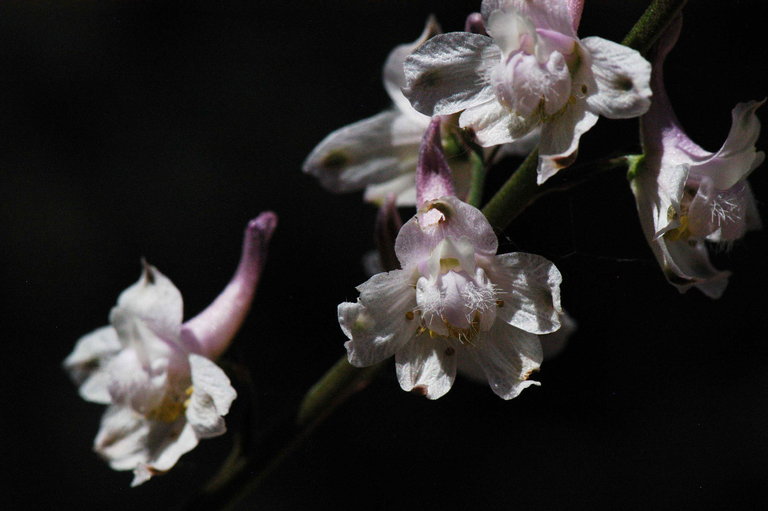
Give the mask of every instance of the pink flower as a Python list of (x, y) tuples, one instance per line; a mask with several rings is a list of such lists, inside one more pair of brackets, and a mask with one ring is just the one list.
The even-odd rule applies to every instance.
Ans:
[(265, 261), (268, 244), (277, 221), (274, 213), (263, 213), (249, 223), (245, 232), (242, 256), (236, 272), (229, 284), (216, 300), (195, 318), (182, 324), (183, 306), (181, 294), (167, 277), (146, 263), (138, 282), (124, 291), (110, 314), (110, 325), (100, 328), (81, 338), (64, 363), (84, 399), (109, 406), (103, 417), (94, 445), (95, 450), (108, 461), (114, 470), (134, 470), (133, 486), (139, 485), (155, 475), (170, 470), (182, 455), (195, 447), (200, 439), (221, 435), (226, 431), (224, 419), (236, 394), (224, 372), (212, 361), (226, 349), (242, 323), (248, 311)]
[(694, 286), (711, 298), (719, 298), (727, 285), (729, 272), (717, 270), (710, 261), (706, 243), (729, 243), (744, 236), (747, 230), (760, 228), (760, 221), (752, 194), (746, 179), (763, 161), (764, 153), (756, 151), (755, 143), (759, 135), (760, 124), (755, 112), (763, 102), (738, 103), (732, 112), (732, 125), (724, 145), (715, 153), (704, 150), (690, 139), (681, 127), (665, 91), (662, 68), (665, 57), (674, 45), (680, 32), (681, 20), (676, 20), (658, 42), (652, 79), (654, 100), (648, 112), (640, 119), (645, 158), (631, 181), (643, 230), (668, 280), (682, 292)]
[(538, 182), (542, 183), (575, 160), (580, 137), (596, 123), (599, 115), (611, 118), (627, 118), (641, 115), (648, 109), (651, 93), (649, 85), (650, 65), (637, 51), (598, 37), (578, 38), (576, 32), (583, 2), (558, 0), (483, 0), (482, 15), (488, 36), (477, 33), (456, 32), (438, 35), (423, 44), (405, 62), (406, 86), (403, 91), (417, 111), (430, 115), (448, 115), (460, 112), (459, 125), (473, 130), (480, 145), (486, 147), (515, 142), (540, 127)]
[(506, 400), (515, 397), (525, 388), (539, 383), (528, 379), (541, 363), (542, 353), (538, 335), (552, 332), (560, 328), (559, 272), (552, 263), (538, 256), (520, 253), (496, 255), (498, 240), (491, 226), (480, 211), (455, 197), (447, 164), (442, 153), (439, 136), (439, 120), (434, 120), (425, 134), (421, 149), (417, 177), (418, 212), (398, 233), (394, 249), (402, 269), (375, 275), (357, 288), (361, 295), (355, 303), (341, 303), (338, 308), (339, 323), (349, 340), (346, 344), (350, 364), (367, 367), (395, 355), (399, 383), (404, 390), (421, 392), (431, 399), (438, 399), (452, 387), (457, 368), (465, 363), (480, 366), (494, 392)]

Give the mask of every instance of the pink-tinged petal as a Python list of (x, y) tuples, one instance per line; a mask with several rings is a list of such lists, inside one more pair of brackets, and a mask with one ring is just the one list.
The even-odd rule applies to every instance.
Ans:
[(539, 162), (537, 183), (542, 184), (560, 170), (569, 166), (576, 160), (578, 145), (581, 136), (597, 122), (598, 116), (585, 108), (585, 102), (579, 99), (574, 103), (568, 105), (558, 117), (542, 126), (539, 150)]
[(417, 120), (396, 110), (389, 110), (341, 128), (331, 133), (314, 148), (303, 164), (303, 171), (316, 177), (325, 188), (333, 192), (347, 192), (361, 189), (371, 184), (384, 182), (415, 169), (416, 155), (428, 118)]
[(424, 203), (442, 197), (455, 195), (451, 172), (446, 160), (442, 146), (441, 131), (441, 117), (433, 117), (423, 137), (419, 151), (419, 158), (417, 166), (416, 177), (417, 209), (423, 207)]
[(581, 45), (591, 54), (591, 67), (597, 90), (588, 95), (586, 99), (590, 109), (597, 114), (613, 119), (637, 117), (645, 113), (650, 106), (652, 93), (650, 84), (651, 64), (635, 50), (614, 42), (598, 37), (589, 37), (581, 40)]
[(468, 14), (465, 22), (465, 26), (464, 31), (466, 32), (488, 36), (483, 19), (482, 14), (478, 12)]
[(487, 20), (486, 26), (489, 34), (502, 51), (503, 55), (507, 56), (516, 51), (522, 49), (529, 54), (533, 48), (531, 47), (525, 47), (525, 43), (532, 45), (533, 41), (536, 37), (536, 27), (531, 19), (522, 15), (518, 12), (514, 10), (497, 10), (492, 12)]
[(189, 359), (192, 383), (192, 392), (186, 412), (187, 419), (198, 439), (214, 437), (222, 434), (227, 430), (223, 418), (227, 413), (237, 394), (225, 373), (213, 362), (202, 356), (190, 354)]
[(498, 245), (498, 238), (485, 217), (480, 210), (453, 197), (444, 197), (438, 200), (427, 203), (424, 208), (401, 228), (395, 245), (395, 250), (403, 268), (408, 268), (428, 259), (435, 248), (448, 236), (459, 239), (465, 236), (474, 247), (476, 255), (488, 257), (495, 255)]
[[(493, 12), (501, 10), (508, 11), (515, 11), (524, 17), (530, 18), (536, 27), (556, 31), (568, 36), (575, 37), (577, 23), (574, 24), (572, 7), (562, 0), (483, 0), (481, 10), (482, 14), (487, 26), (489, 19)], [(491, 36), (497, 37), (492, 31)]]
[(651, 85), (653, 97), (650, 107), (646, 113), (641, 119), (641, 137), (647, 164), (649, 168), (657, 169), (661, 167), (661, 159), (663, 154), (666, 168), (672, 168), (676, 165), (689, 163), (693, 160), (704, 160), (710, 157), (712, 153), (704, 150), (690, 139), (681, 127), (672, 107), (664, 85), (663, 65), (666, 57), (674, 46), (679, 36), (683, 19), (679, 17), (672, 21), (667, 29), (660, 37), (655, 47), (652, 59), (653, 63), (651, 77)]
[(118, 299), (116, 307), (110, 312), (110, 321), (118, 332), (119, 339), (130, 339), (130, 334), (122, 335), (121, 328), (122, 320), (141, 320), (153, 333), (167, 340), (174, 340), (178, 338), (180, 328), (183, 315), (183, 301), (179, 291), (168, 278), (158, 271), (155, 267), (143, 262), (144, 268), (138, 282), (122, 292)]
[(416, 392), (432, 400), (440, 398), (450, 390), (455, 380), (458, 350), (444, 338), (432, 338), (427, 335), (420, 335), (397, 351), (395, 356), (398, 381), (403, 390)]
[(574, 32), (576, 32), (579, 27), (584, 5), (584, 0), (566, 0), (566, 2), (571, 21), (571, 24)]
[(109, 404), (111, 400), (108, 389), (110, 378), (109, 373), (105, 369), (107, 362), (121, 350), (122, 346), (113, 327), (104, 326), (80, 338), (71, 354), (65, 359), (63, 364), (72, 379), (79, 387), (80, 396), (88, 401), (104, 404)]
[(490, 330), (482, 334), (475, 344), (466, 345), (464, 352), (475, 359), (484, 372), (489, 384), (494, 392), (504, 399), (511, 399), (517, 397), (526, 387), (540, 384), (536, 381), (528, 380), (532, 373), (538, 370), (543, 358), (541, 345), (537, 336), (509, 325), (502, 321), (496, 321)]
[(402, 92), (402, 88), (406, 86), (406, 81), (404, 71), (404, 63), (407, 57), (420, 46), (429, 39), (442, 32), (441, 28), (434, 16), (430, 15), (427, 20), (424, 28), (418, 39), (411, 43), (400, 45), (391, 51), (384, 65), (383, 77), (383, 81), (385, 88), (393, 102), (400, 111), (405, 113), (413, 111), (413, 108)]
[(746, 178), (749, 174), (763, 162), (765, 156), (763, 152), (756, 151), (755, 145), (759, 136), (761, 125), (756, 113), (757, 109), (764, 104), (765, 100), (737, 104), (732, 111), (732, 124), (728, 135), (723, 145), (718, 151), (702, 161), (697, 161), (691, 164), (690, 169), (691, 176), (710, 178), (716, 190), (727, 190)]
[(525, 253), (510, 253), (497, 256), (491, 270), (490, 279), (496, 284), (500, 301), (496, 310), (496, 316), (508, 324), (531, 333), (546, 334), (556, 331), (561, 326), (560, 317), (563, 313), (560, 303), (560, 287), (562, 276), (554, 264), (541, 256)]
[(241, 258), (235, 274), (222, 292), (206, 309), (183, 325), (183, 340), (190, 346), (197, 346), (202, 354), (214, 360), (226, 349), (247, 315), (262, 271), (265, 264), (269, 242), (277, 223), (277, 216), (271, 212), (265, 212), (249, 222), (245, 230)]
[(359, 287), (360, 297), (357, 303), (346, 302), (338, 305), (338, 317), (341, 328), (349, 340), (345, 344), (350, 364), (360, 367), (372, 365), (392, 356), (398, 348), (411, 339), (418, 327), (418, 323), (413, 314), (416, 304), (411, 274), (403, 270), (396, 270), (388, 273), (381, 273), (374, 276)]
[(495, 98), (484, 103), (470, 107), (460, 114), (459, 127), (471, 129), (475, 136), (477, 143), (483, 147), (490, 147), (502, 144), (512, 143), (518, 140), (515, 136), (524, 135), (530, 132), (534, 123), (516, 115), (504, 108)]
[(501, 51), (489, 37), (463, 32), (455, 32), (438, 35), (427, 41), (406, 59), (404, 66), (407, 86), (402, 91), (416, 110), (430, 116), (452, 114), (474, 105), (487, 101), (495, 96), (490, 80), (491, 71), (501, 60)]
[(390, 196), (380, 208), (378, 212), (374, 229), (374, 237), (380, 262), (384, 271), (388, 271), (400, 269), (400, 265), (395, 252), (395, 242), (398, 233), (402, 225), (402, 220), (397, 210), (396, 203), (394, 196)]

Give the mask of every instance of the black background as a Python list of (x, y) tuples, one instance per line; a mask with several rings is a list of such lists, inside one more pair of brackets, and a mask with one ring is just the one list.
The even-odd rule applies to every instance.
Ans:
[[(90, 448), (103, 407), (82, 401), (59, 365), (80, 336), (103, 324), (119, 293), (138, 278), (142, 255), (170, 277), (183, 293), (188, 318), (204, 307), (226, 283), (238, 259), (242, 230), (248, 219), (269, 208), (281, 216), (265, 275), (251, 313), (228, 357), (250, 367), (261, 425), (280, 415), (345, 351), (335, 315), (336, 303), (356, 298), (355, 286), (366, 279), (360, 257), (371, 248), (374, 211), (358, 194), (332, 196), (299, 170), (303, 158), (329, 131), (380, 111), (390, 103), (380, 83), (381, 66), (392, 46), (416, 39), (429, 12), (435, 13), (446, 31), (462, 29), (464, 15), (479, 8), (479, 1), (349, 0), (328, 2), (78, 1), (3, 1), (0, 5), (0, 248), (2, 308), (2, 410), (0, 448), (5, 509), (169, 509), (180, 505), (213, 473), (231, 446), (231, 435), (204, 441), (167, 475), (130, 490), (130, 474), (111, 471)], [(543, 384), (506, 403), (487, 388), (459, 378), (451, 392), (435, 403), (400, 391), (391, 366), (372, 385), (332, 416), (242, 509), (316, 509), (328, 506), (374, 509), (445, 509), (670, 508), (723, 509), (757, 503), (768, 480), (768, 352), (764, 311), (766, 238), (760, 231), (717, 255), (717, 265), (735, 271), (724, 297), (714, 302), (693, 291), (683, 296), (665, 282), (643, 239), (630, 190), (620, 170), (567, 193), (543, 198), (501, 236), (502, 251), (531, 251), (552, 259), (564, 273), (564, 304), (580, 325), (563, 354), (545, 363), (538, 377)], [(685, 127), (704, 148), (715, 150), (726, 136), (734, 103), (766, 96), (764, 19), (756, 14), (758, 1), (692, 2), (680, 42), (668, 59), (668, 90)], [(647, 3), (588, 0), (580, 33), (620, 40)], [(581, 140), (583, 161), (616, 150), (637, 151), (637, 121), (602, 121)], [(768, 182), (762, 167), (751, 180), (763, 214)], [(493, 171), (490, 186), (500, 183), (516, 162), (507, 161)], [(241, 414), (236, 405), (229, 428)]]

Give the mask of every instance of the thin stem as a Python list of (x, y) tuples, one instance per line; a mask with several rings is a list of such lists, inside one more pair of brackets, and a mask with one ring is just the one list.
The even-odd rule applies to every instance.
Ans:
[(669, 24), (682, 9), (688, 0), (654, 0), (623, 40), (622, 44), (637, 50), (643, 54), (647, 53), (660, 35)]
[(500, 230), (506, 228), (512, 220), (530, 204), (535, 199), (538, 186), (536, 182), (538, 161), (538, 150), (534, 149), (482, 210), (492, 226)]
[(470, 190), (466, 202), (478, 208), (481, 203), (486, 174), (486, 164), (481, 154), (474, 150), (470, 152), (471, 172)]

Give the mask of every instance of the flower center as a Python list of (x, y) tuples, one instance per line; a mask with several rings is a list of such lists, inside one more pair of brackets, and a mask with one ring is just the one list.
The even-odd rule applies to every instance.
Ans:
[(189, 386), (182, 395), (177, 392), (169, 391), (164, 394), (162, 400), (145, 414), (147, 419), (170, 423), (176, 421), (181, 414), (184, 413), (189, 404), (190, 398), (193, 392), (193, 387)]

